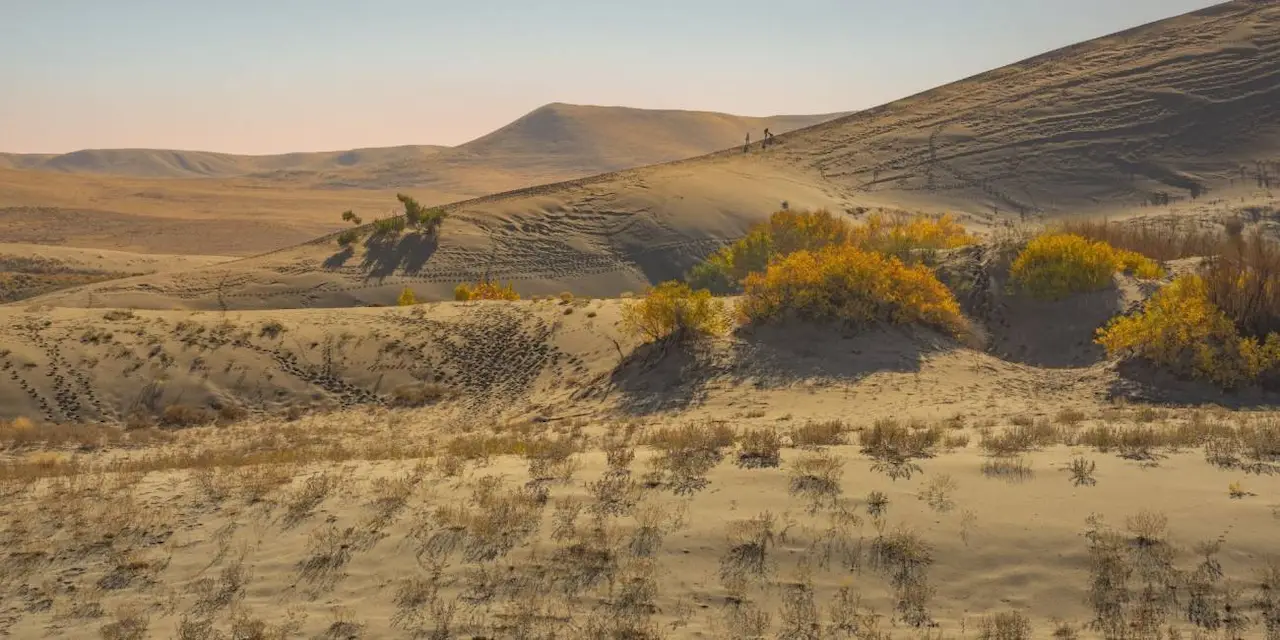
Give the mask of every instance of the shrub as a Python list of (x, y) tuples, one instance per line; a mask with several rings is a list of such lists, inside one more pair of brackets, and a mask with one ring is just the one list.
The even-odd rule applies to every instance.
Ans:
[(406, 285), (402, 290), (398, 297), (397, 302), (398, 306), (411, 306), (417, 304), (416, 296), (413, 290)]
[(1069, 295), (1103, 289), (1111, 284), (1113, 275), (1118, 272), (1126, 272), (1141, 278), (1158, 278), (1163, 272), (1159, 265), (1144, 256), (1130, 251), (1118, 250), (1103, 242), (1091, 241), (1081, 236), (1068, 233), (1047, 233), (1033, 238), (1014, 260), (1010, 273), (1015, 284), (1035, 297), (1045, 299), (1059, 299)]
[(397, 235), (404, 231), (406, 227), (406, 220), (402, 217), (391, 217), (393, 218), (377, 219), (372, 223), (374, 236), (380, 237)]
[(924, 324), (952, 334), (962, 334), (967, 326), (954, 296), (936, 277), (932, 271), (922, 265), (906, 265), (898, 258), (865, 251), (849, 245), (828, 247), (816, 252), (800, 251), (771, 264), (764, 274), (753, 274), (745, 280), (746, 291), (739, 310), (750, 321), (767, 321), (791, 313), (810, 320), (843, 322), (858, 325), (885, 322), (895, 324)]
[(1227, 388), (1262, 378), (1272, 379), (1280, 370), (1280, 334), (1271, 333), (1263, 340), (1253, 337), (1242, 337), (1230, 318), (1209, 299), (1209, 290), (1203, 277), (1185, 274), (1156, 293), (1139, 314), (1117, 318), (1099, 332), (1097, 340), (1112, 357), (1137, 357), (1179, 374), (1205, 379)]
[(1248, 238), (1235, 234), (1229, 239), (1222, 254), (1208, 261), (1202, 271), (1209, 300), (1226, 314), (1242, 335), (1261, 339), (1280, 331), (1280, 246), (1256, 233)]
[(446, 215), (442, 209), (436, 208), (426, 208), (411, 197), (405, 194), (397, 194), (397, 199), (401, 202), (404, 212), (404, 220), (408, 227), (422, 230), (431, 233), (437, 232)]
[(348, 210), (342, 213), (341, 219), (345, 222), (349, 222), (354, 225), (358, 226), (362, 224), (362, 219), (351, 210)]
[(864, 225), (856, 225), (825, 210), (811, 212), (784, 210), (773, 214), (768, 221), (753, 227), (745, 237), (713, 254), (708, 260), (692, 269), (687, 278), (691, 286), (719, 293), (738, 291), (749, 274), (763, 272), (772, 261), (799, 251), (816, 251), (828, 246), (850, 244), (866, 250), (891, 254), (907, 259), (919, 250), (934, 250), (958, 247), (974, 241), (950, 216), (933, 217), (873, 214)]
[(648, 289), (644, 298), (628, 304), (623, 311), (623, 323), (630, 330), (653, 342), (673, 335), (681, 339), (706, 337), (720, 334), (727, 330), (727, 316), (723, 303), (713, 298), (708, 290), (693, 290), (685, 283), (669, 281)]
[(356, 243), (361, 239), (361, 235), (359, 231), (355, 229), (348, 229), (338, 234), (336, 241), (339, 246), (348, 247)]
[(519, 294), (515, 292), (513, 284), (509, 283), (504, 286), (483, 279), (473, 285), (463, 284), (457, 285), (454, 290), (454, 296), (456, 301), (481, 300), (500, 300), (513, 301), (520, 300)]

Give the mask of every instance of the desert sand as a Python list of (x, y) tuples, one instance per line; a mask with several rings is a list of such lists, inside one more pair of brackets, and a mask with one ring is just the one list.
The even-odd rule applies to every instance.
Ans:
[[(88, 249), (6, 249), (85, 270), (150, 273), (69, 287), (0, 307), (0, 636), (25, 637), (182, 638), (1280, 638), (1280, 397), (1259, 391), (1225, 392), (1110, 358), (1092, 341), (1099, 325), (1137, 308), (1186, 264), (1156, 282), (1117, 275), (1111, 288), (1054, 302), (1029, 300), (1008, 288), (998, 242), (1071, 216), (1103, 215), (1137, 224), (1220, 225), (1234, 215), (1267, 237), (1280, 238), (1273, 167), (1280, 142), (1280, 4), (1242, 0), (1067, 48), (904, 100), (776, 137), (776, 143), (452, 202), (438, 237), (413, 233), (340, 251), (331, 234), (265, 254), (178, 228), (148, 246), (205, 255), (150, 257)], [(705, 342), (645, 341), (622, 322), (644, 287), (682, 274), (787, 202), (792, 209), (826, 207), (856, 221), (878, 211), (953, 212), (984, 242), (941, 254), (937, 273), (957, 294), (975, 331), (963, 341), (917, 327), (843, 327), (792, 322), (741, 326)], [(59, 176), (128, 198), (161, 183), (262, 224), (304, 232), (333, 219), (338, 197), (389, 208), (393, 192), (351, 188), (324, 195), (304, 184), (246, 195), (259, 176), (142, 178), (76, 174)], [(483, 278), (512, 283), (525, 300), (450, 302), (453, 286)], [(13, 188), (54, 195), (52, 173), (0, 169)], [(23, 211), (29, 234), (70, 234), (51, 212)], [(156, 203), (136, 224), (160, 224), (166, 207)], [(95, 247), (93, 230), (57, 241)], [(406, 287), (424, 304), (394, 306)], [(516, 141), (534, 118), (503, 135)]]

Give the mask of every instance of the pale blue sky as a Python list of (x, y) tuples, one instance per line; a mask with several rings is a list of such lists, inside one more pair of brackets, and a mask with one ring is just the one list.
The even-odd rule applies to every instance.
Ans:
[(1214, 4), (1204, 0), (637, 0), (201, 0), (0, 0), (0, 152), (64, 152), (84, 148), (143, 147), (265, 153), (424, 143), (457, 144), (472, 139), (549, 102), (708, 110), (750, 115), (830, 112), (870, 107), (1058, 47)]

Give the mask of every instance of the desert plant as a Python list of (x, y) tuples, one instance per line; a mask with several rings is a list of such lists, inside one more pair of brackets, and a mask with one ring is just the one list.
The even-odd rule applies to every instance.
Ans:
[(740, 447), (737, 464), (742, 467), (749, 468), (778, 467), (780, 462), (781, 439), (776, 430), (768, 428), (747, 430), (740, 440)]
[(481, 300), (498, 300), (513, 301), (520, 300), (519, 294), (515, 292), (513, 284), (509, 283), (504, 286), (486, 279), (482, 279), (474, 284), (458, 284), (454, 290), (454, 296), (456, 301)]
[(644, 298), (627, 304), (623, 311), (623, 323), (631, 331), (648, 340), (655, 341), (670, 338), (680, 340), (697, 339), (721, 334), (729, 327), (723, 303), (713, 298), (708, 290), (694, 290), (684, 283), (669, 280), (648, 290)]
[(845, 443), (844, 433), (847, 429), (846, 424), (838, 420), (820, 422), (810, 421), (792, 430), (792, 444), (797, 447), (820, 447), (841, 445)]
[(1104, 219), (1067, 220), (1056, 227), (1057, 231), (1083, 237), (1093, 241), (1103, 242), (1115, 248), (1134, 252), (1162, 261), (1217, 255), (1223, 248), (1224, 238), (1221, 233), (1203, 230), (1191, 224), (1184, 224), (1182, 220), (1175, 218), (1161, 221), (1142, 219), (1125, 222), (1109, 222)]
[(1227, 388), (1274, 377), (1280, 372), (1280, 334), (1272, 333), (1263, 340), (1253, 337), (1242, 337), (1230, 319), (1211, 301), (1205, 279), (1195, 275), (1183, 275), (1151, 297), (1141, 313), (1118, 318), (1099, 331), (1097, 341), (1114, 357), (1136, 357), (1179, 374), (1206, 379)]
[(338, 245), (345, 248), (358, 243), (362, 236), (358, 230), (354, 229), (349, 229), (343, 231), (337, 235), (336, 240)]
[(1067, 468), (1072, 476), (1072, 483), (1076, 486), (1091, 486), (1096, 484), (1096, 480), (1093, 476), (1096, 469), (1096, 462), (1080, 457), (1076, 457), (1072, 459)]
[(349, 222), (356, 226), (362, 225), (362, 219), (350, 209), (342, 213), (341, 218), (344, 222)]
[(377, 219), (372, 222), (373, 230), (373, 235), (378, 238), (391, 237), (397, 236), (406, 229), (406, 220), (402, 217), (392, 217), (390, 218)]
[(1029, 640), (1032, 636), (1032, 629), (1030, 621), (1023, 613), (1016, 611), (1008, 611), (994, 614), (983, 617), (980, 623), (978, 639), (983, 640)]
[(437, 232), (442, 224), (446, 215), (442, 209), (425, 207), (410, 196), (401, 193), (396, 196), (403, 208), (403, 218), (408, 227), (425, 231), (429, 233)]
[(399, 295), (397, 301), (397, 306), (411, 306), (417, 304), (417, 299), (413, 290), (407, 286), (405, 286)]
[(764, 273), (750, 274), (745, 281), (745, 293), (740, 305), (741, 314), (751, 322), (765, 322), (792, 315), (808, 320), (838, 322), (856, 326), (866, 326), (880, 323), (925, 325), (953, 335), (961, 335), (967, 331), (967, 324), (953, 295), (926, 266), (905, 264), (898, 258), (861, 250), (851, 245), (829, 246), (816, 252), (804, 251), (793, 253), (769, 265)]
[(1123, 271), (1141, 278), (1158, 278), (1164, 273), (1158, 264), (1142, 255), (1130, 251), (1118, 250), (1104, 242), (1092, 241), (1078, 235), (1067, 233), (1046, 233), (1031, 240), (1015, 259), (1010, 269), (1011, 278), (1014, 284), (1037, 298), (1058, 299), (1069, 295), (1102, 289), (1110, 285), (1114, 274)]

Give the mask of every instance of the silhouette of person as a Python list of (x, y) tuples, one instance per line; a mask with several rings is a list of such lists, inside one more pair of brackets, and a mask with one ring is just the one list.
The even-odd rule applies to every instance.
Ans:
[(751, 133), (747, 132), (743, 149), (743, 152), (746, 153), (748, 152), (750, 143), (750, 134)]
[(773, 135), (768, 128), (764, 128), (764, 140), (762, 146), (767, 147), (771, 144), (771, 142)]

